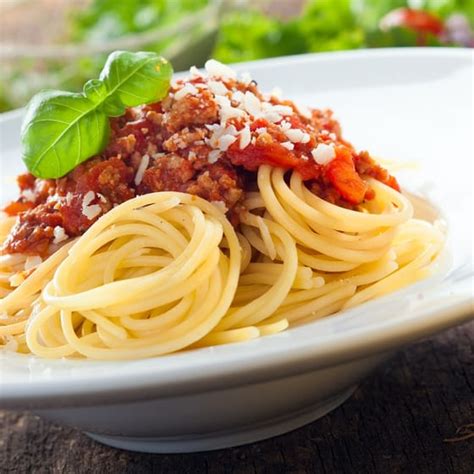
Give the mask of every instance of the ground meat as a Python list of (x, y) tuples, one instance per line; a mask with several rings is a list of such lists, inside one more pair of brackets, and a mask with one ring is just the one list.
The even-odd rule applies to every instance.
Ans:
[(20, 214), (15, 225), (4, 243), (3, 247), (9, 253), (21, 253), (29, 255), (39, 255), (43, 256), (47, 253), (49, 245), (53, 238), (54, 227), (58, 226), (62, 226), (63, 220), (60, 211), (46, 204), (41, 204), (27, 212)]
[(208, 124), (212, 124), (218, 121), (218, 108), (216, 103), (213, 99), (212, 95), (209, 91), (205, 90), (199, 96), (189, 95), (189, 94), (178, 100), (169, 97), (162, 102), (163, 109), (166, 113), (166, 125), (169, 131), (175, 132), (185, 127), (204, 125)]
[(137, 190), (139, 194), (168, 190), (169, 191), (180, 191), (185, 183), (193, 179), (195, 171), (190, 161), (175, 154), (166, 154), (156, 159), (153, 165), (145, 171), (142, 181)]
[(242, 179), (237, 174), (235, 168), (222, 162), (218, 162), (199, 174), (196, 180), (185, 185), (182, 190), (185, 192), (198, 195), (209, 201), (223, 201), (228, 209), (232, 209), (239, 201), (243, 196), (243, 186)]
[(383, 183), (399, 191), (400, 191), (400, 187), (395, 177), (391, 176), (388, 171), (377, 163), (372, 159), (367, 151), (363, 151), (354, 157), (354, 162), (357, 172), (362, 175), (370, 176)]
[[(29, 174), (19, 176), (20, 197), (4, 209), (11, 215), (18, 215), (18, 220), (0, 251), (6, 253), (45, 254), (54, 237), (54, 227), (61, 226), (69, 237), (81, 235), (102, 215), (117, 205), (137, 195), (160, 191), (179, 191), (197, 195), (209, 201), (220, 201), (224, 203), (232, 223), (237, 226), (246, 188), (253, 189), (259, 165), (263, 164), (296, 170), (314, 193), (339, 206), (353, 208), (363, 200), (374, 196), (358, 188), (355, 184), (366, 186), (359, 175), (369, 175), (397, 189), (396, 181), (364, 152), (357, 155), (352, 146), (342, 138), (339, 123), (334, 119), (330, 110), (313, 110), (310, 117), (301, 115), (292, 101), (282, 101), (272, 96), (271, 104), (290, 107), (293, 113), (281, 112), (283, 120), (270, 119), (264, 113), (252, 114), (255, 118), (242, 118), (244, 103), (238, 101), (239, 94), (247, 99), (254, 94), (253, 100), (267, 100), (258, 90), (255, 82), (245, 83), (227, 79), (221, 81), (238, 96), (228, 95), (229, 104), (241, 111), (233, 110), (230, 120), (222, 124), (217, 101), (211, 91), (212, 87), (201, 77), (197, 76), (189, 80), (191, 93), (177, 94), (182, 85), (173, 86), (165, 99), (159, 103), (128, 109), (123, 116), (110, 119), (111, 131), (108, 145), (102, 153), (84, 162), (64, 177), (56, 180), (38, 179)], [(312, 152), (321, 143), (335, 147), (337, 157), (328, 165), (322, 166), (313, 159)], [(304, 134), (305, 140), (291, 139), (290, 128)], [(249, 133), (246, 146), (241, 148), (244, 127)], [(147, 169), (141, 170), (145, 162)]]

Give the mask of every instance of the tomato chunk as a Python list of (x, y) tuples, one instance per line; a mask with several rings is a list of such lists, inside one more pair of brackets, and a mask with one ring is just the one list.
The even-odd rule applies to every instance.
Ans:
[(263, 145), (248, 145), (245, 149), (241, 150), (236, 142), (227, 150), (227, 154), (232, 164), (242, 166), (249, 171), (256, 171), (261, 164), (268, 164), (274, 166), (286, 168), (295, 168), (299, 165), (300, 161), (296, 156), (278, 142), (274, 142)]
[(31, 202), (18, 202), (14, 201), (5, 206), (3, 210), (9, 215), (11, 216), (15, 216), (19, 214), (35, 207), (35, 204)]
[(342, 197), (352, 204), (358, 204), (362, 202), (369, 186), (364, 182), (356, 171), (352, 157), (352, 153), (349, 149), (341, 147), (336, 147), (336, 156), (325, 168), (325, 178), (341, 193)]

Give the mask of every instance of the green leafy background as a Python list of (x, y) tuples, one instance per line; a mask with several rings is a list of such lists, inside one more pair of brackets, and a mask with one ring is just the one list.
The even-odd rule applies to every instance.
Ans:
[[(246, 7), (240, 10), (229, 7), (243, 1), (224, 0), (218, 33), (204, 42), (199, 42), (199, 29), (149, 44), (143, 45), (139, 48), (161, 53), (181, 41), (183, 35), (190, 34), (189, 47), (185, 48), (181, 57), (172, 58), (176, 69), (183, 69), (196, 62), (198, 66), (210, 55), (224, 62), (230, 63), (284, 55), (373, 47), (416, 46), (416, 35), (404, 29), (395, 29), (383, 33), (378, 27), (380, 19), (388, 12), (395, 8), (407, 6), (408, 0), (307, 0), (299, 16), (284, 20), (264, 13), (253, 5), (265, 5), (265, 0), (249, 0)], [(67, 36), (60, 41), (89, 44), (104, 43), (115, 38), (159, 29), (174, 24), (185, 16), (194, 14), (214, 0), (91, 0), (87, 9), (70, 13)], [(96, 77), (108, 54), (97, 54), (72, 61), (23, 59), (3, 66), (0, 80), (0, 112), (24, 105), (34, 93), (43, 88), (52, 88), (79, 91), (83, 83), (91, 77)], [(412, 0), (410, 4), (429, 11), (444, 19), (454, 13), (464, 13), (474, 28), (474, 0)], [(429, 37), (427, 45), (432, 46), (441, 45), (435, 37)]]

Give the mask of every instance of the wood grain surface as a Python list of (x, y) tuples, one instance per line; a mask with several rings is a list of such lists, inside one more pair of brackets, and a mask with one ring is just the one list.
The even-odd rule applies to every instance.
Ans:
[(100, 445), (74, 429), (55, 425), (26, 413), (0, 411), (0, 473), (171, 473), (208, 474), (231, 473), (418, 473), (435, 474), (439, 473), (472, 474), (474, 470), (474, 323), (470, 323), (414, 345), (400, 353), (390, 362), (365, 381), (349, 400), (338, 409), (321, 419), (296, 431), (270, 440), (232, 449), (185, 455), (151, 455), (126, 452)]

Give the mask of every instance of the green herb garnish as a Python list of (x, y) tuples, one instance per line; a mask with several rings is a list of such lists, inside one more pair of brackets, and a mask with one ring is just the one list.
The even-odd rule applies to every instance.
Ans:
[(101, 152), (107, 145), (110, 129), (108, 117), (124, 115), (125, 108), (160, 101), (167, 93), (173, 71), (170, 63), (156, 53), (116, 51), (109, 56), (98, 79), (89, 80), (84, 86), (82, 93), (72, 93), (61, 91), (43, 91), (35, 95), (28, 105), (21, 133), (23, 152), (22, 158), (31, 174), (41, 178), (58, 178), (63, 176), (87, 159)]

